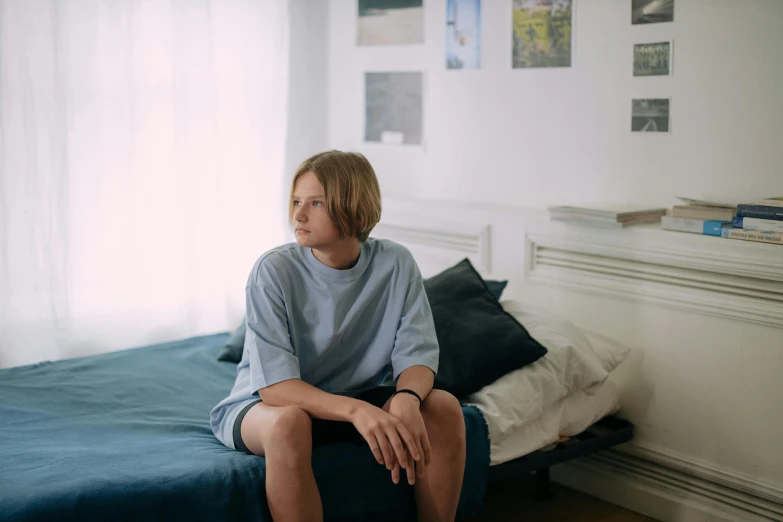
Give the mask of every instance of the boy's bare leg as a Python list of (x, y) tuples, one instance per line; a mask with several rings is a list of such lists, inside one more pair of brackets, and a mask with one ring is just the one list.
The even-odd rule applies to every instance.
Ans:
[(323, 518), (322, 505), (312, 469), (312, 426), (310, 416), (302, 409), (291, 406), (276, 407), (260, 403), (249, 409), (241, 425), (242, 439), (248, 449), (256, 455), (265, 456), (267, 473), (266, 492), (270, 512), (275, 522), (322, 522)]
[[(431, 461), (423, 477), (416, 477), (414, 487), (419, 522), (454, 522), (463, 480), (466, 455), (466, 432), (462, 410), (459, 401), (451, 394), (442, 390), (432, 389), (422, 404), (421, 411), (431, 448)], [(407, 472), (400, 469), (400, 481), (407, 481)], [(388, 411), (390, 400), (383, 408)]]

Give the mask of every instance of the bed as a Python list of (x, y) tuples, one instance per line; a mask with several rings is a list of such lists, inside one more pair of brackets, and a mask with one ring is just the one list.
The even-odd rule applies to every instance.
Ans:
[[(271, 520), (263, 493), (265, 473), (264, 459), (227, 449), (215, 439), (208, 425), (209, 409), (222, 398), (233, 383), (236, 368), (215, 358), (229, 334), (219, 334), (87, 357), (0, 370), (0, 517), (2, 521), (67, 520)], [(405, 520), (416, 510), (408, 486), (392, 484), (385, 469), (375, 463), (368, 449), (350, 443), (317, 448), (312, 461), (328, 520)], [(466, 515), (480, 508), (489, 456), (486, 426), (476, 407), (466, 406), (464, 412), (470, 440), (465, 487), (460, 508)]]
[[(271, 520), (263, 491), (265, 476), (264, 459), (225, 448), (212, 435), (208, 423), (209, 409), (223, 397), (234, 381), (235, 365), (217, 361), (216, 356), (229, 334), (218, 334), (92, 356), (0, 370), (0, 521), (115, 519), (130, 520)], [(617, 394), (606, 374), (596, 382), (583, 382), (574, 390), (568, 379), (584, 364), (567, 342), (558, 347), (552, 321), (535, 324), (536, 313), (504, 305), (531, 324), (531, 333), (546, 337), (551, 353), (534, 365), (512, 373), (469, 397), (463, 404), (468, 443), (466, 468), (458, 515), (459, 520), (481, 511), (487, 482), (537, 470), (545, 493), (548, 468), (561, 460), (627, 441), (632, 435), (631, 425), (606, 416), (617, 409)], [(367, 448), (346, 443), (316, 449), (312, 461), (323, 502), (325, 520), (415, 520), (415, 504), (410, 486), (392, 484), (386, 470), (375, 463)], [(622, 358), (620, 352), (594, 350), (599, 365)], [(514, 401), (514, 394), (533, 394), (546, 400)], [(553, 446), (564, 430), (587, 438), (574, 437)], [(506, 401), (492, 401), (499, 392)]]

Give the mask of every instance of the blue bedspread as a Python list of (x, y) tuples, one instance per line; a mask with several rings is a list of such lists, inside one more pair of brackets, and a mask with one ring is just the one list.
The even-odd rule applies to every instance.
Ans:
[[(208, 425), (209, 410), (231, 390), (236, 370), (233, 364), (216, 361), (216, 355), (229, 334), (219, 334), (100, 355), (0, 370), (0, 521), (166, 520), (242, 520), (271, 521), (264, 492), (265, 460), (229, 449), (216, 440)], [(387, 470), (375, 462), (368, 448), (347, 443), (317, 448), (312, 460), (327, 520), (370, 520), (374, 522), (416, 520), (413, 489), (406, 484), (393, 485)], [(476, 408), (464, 406), (468, 445), (466, 470), (458, 515), (460, 519), (478, 512), (483, 505), (489, 461), (489, 443), (485, 420)]]

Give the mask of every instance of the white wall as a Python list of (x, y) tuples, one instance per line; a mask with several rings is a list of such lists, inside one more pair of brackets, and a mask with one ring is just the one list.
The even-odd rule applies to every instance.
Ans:
[(289, 92), (288, 115), (289, 136), (287, 148), (286, 175), (284, 200), (287, 206), (289, 196), (289, 183), (297, 166), (306, 158), (324, 149), (327, 143), (328, 59), (326, 43), (328, 39), (328, 27), (324, 22), (328, 16), (328, 2), (304, 0), (289, 0), (290, 29), (289, 38), (290, 61), (289, 66)]
[[(445, 0), (425, 0), (425, 45), (359, 48), (356, 44), (357, 0), (331, 0), (329, 13), (328, 82), (328, 147), (362, 151), (375, 167), (386, 199), (419, 199), (469, 202), (453, 212), (472, 215), (474, 208), (537, 207), (566, 202), (612, 201), (672, 205), (678, 195), (747, 199), (765, 195), (783, 195), (783, 107), (779, 95), (783, 79), (783, 0), (676, 0), (675, 23), (631, 26), (631, 0), (576, 0), (573, 67), (564, 69), (511, 70), (511, 0), (483, 0), (483, 68), (477, 72), (445, 70)], [(579, 324), (610, 333), (637, 350), (629, 370), (640, 376), (623, 402), (624, 411), (637, 423), (639, 443), (668, 455), (681, 456), (692, 467), (756, 481), (780, 493), (783, 478), (778, 454), (781, 424), (775, 415), (782, 395), (774, 376), (781, 363), (781, 329), (654, 306), (645, 306), (523, 284), (510, 290), (562, 312)], [(421, 70), (425, 72), (424, 145), (400, 147), (364, 143), (364, 71)], [(632, 97), (672, 97), (672, 134), (633, 134), (629, 131)], [(632, 44), (673, 39), (673, 75), (669, 77), (632, 78)], [(493, 241), (523, 240), (524, 232), (503, 225), (493, 229)], [(522, 267), (508, 273), (518, 281)]]
[[(674, 23), (631, 26), (629, 0), (576, 0), (572, 68), (511, 70), (511, 0), (483, 1), (483, 69), (478, 71), (446, 71), (445, 66), (445, 0), (425, 0), (425, 45), (362, 47), (356, 45), (357, 0), (331, 0), (329, 15), (329, 99), (328, 142), (330, 147), (362, 151), (375, 166), (385, 195), (541, 207), (552, 203), (614, 200), (666, 205), (674, 203), (677, 195), (722, 195), (741, 199), (783, 193), (783, 146), (783, 104), (778, 97), (783, 80), (783, 2), (776, 0), (676, 0)], [(363, 72), (389, 70), (425, 70), (424, 147), (397, 147), (363, 143), (364, 101)], [(635, 97), (672, 97), (672, 134), (640, 135), (630, 133), (631, 99)], [(632, 78), (632, 44), (674, 39), (672, 77)]]

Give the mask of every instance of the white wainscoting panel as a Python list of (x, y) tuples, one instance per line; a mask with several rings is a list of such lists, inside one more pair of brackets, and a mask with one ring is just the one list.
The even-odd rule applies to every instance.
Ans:
[(421, 216), (401, 214), (396, 214), (393, 219), (384, 220), (375, 227), (372, 237), (390, 239), (406, 246), (416, 258), (425, 277), (429, 276), (467, 257), (476, 268), (483, 272), (491, 272), (491, 245), (490, 240), (491, 228), (489, 224), (472, 224), (466, 225), (444, 221), (424, 220)]
[(620, 449), (601, 452), (555, 467), (552, 477), (556, 482), (579, 489), (599, 498), (603, 498), (634, 511), (642, 513), (660, 520), (675, 521), (744, 522), (778, 522), (783, 520), (783, 491), (744, 477), (637, 444)]
[(783, 328), (783, 248), (776, 245), (756, 245), (735, 240), (664, 231), (647, 227), (635, 229), (598, 229), (575, 225), (553, 224), (538, 230), (529, 230), (526, 235), (526, 277), (529, 281), (552, 284), (623, 300), (632, 300)]

